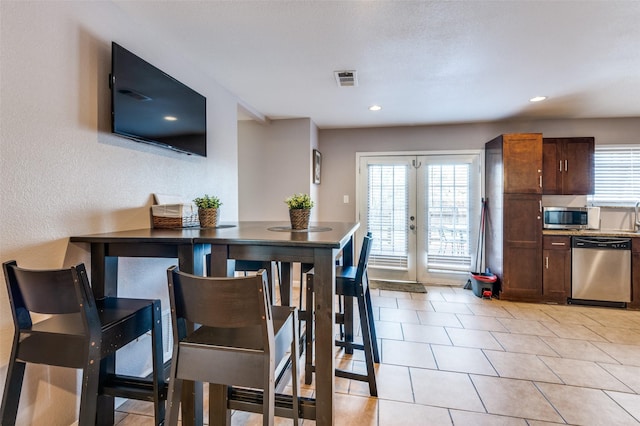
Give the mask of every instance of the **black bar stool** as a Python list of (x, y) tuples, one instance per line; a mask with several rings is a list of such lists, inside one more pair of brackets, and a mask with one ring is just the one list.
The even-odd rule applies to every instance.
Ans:
[[(105, 398), (122, 397), (154, 402), (155, 425), (163, 425), (165, 413), (166, 385), (164, 380), (160, 301), (111, 297), (95, 300), (83, 264), (67, 269), (45, 270), (31, 270), (19, 268), (14, 260), (3, 264), (4, 272), (15, 329), (1, 409), (1, 425), (6, 426), (15, 425), (24, 375), (27, 363), (42, 364), (79, 369), (83, 370), (79, 425), (84, 426), (113, 423), (113, 411), (97, 417), (98, 406), (109, 406), (101, 401)], [(116, 351), (144, 334), (151, 330), (153, 372), (151, 378), (139, 378), (108, 373), (107, 363), (112, 362)], [(30, 313), (47, 314), (51, 316), (34, 324)]]
[[(343, 347), (348, 353), (355, 349), (364, 351), (367, 374), (363, 374), (337, 369), (334, 375), (344, 378), (368, 382), (371, 396), (377, 396), (377, 388), (374, 364), (380, 362), (372, 305), (367, 276), (367, 266), (371, 248), (372, 236), (369, 232), (364, 238), (358, 264), (357, 266), (344, 267), (340, 266), (336, 267), (336, 294), (344, 299), (344, 309), (336, 314), (336, 323), (346, 326), (339, 339), (335, 341), (336, 346)], [(313, 363), (313, 313), (313, 270), (307, 273), (306, 288), (306, 301), (307, 319), (311, 314), (311, 319), (306, 322), (305, 365), (305, 384), (311, 384), (312, 374), (315, 370)], [(363, 343), (359, 344), (354, 342), (350, 331), (353, 325), (349, 323), (349, 308), (353, 306), (353, 297), (357, 300), (360, 322), (362, 331)]]

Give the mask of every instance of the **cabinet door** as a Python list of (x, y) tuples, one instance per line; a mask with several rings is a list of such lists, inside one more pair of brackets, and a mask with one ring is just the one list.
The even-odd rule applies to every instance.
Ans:
[(564, 163), (561, 157), (561, 146), (554, 140), (544, 138), (543, 143), (543, 194), (548, 195), (562, 194), (562, 183), (561, 174)]
[(504, 203), (504, 268), (502, 280), (502, 291), (501, 296), (506, 299), (539, 301), (542, 296), (542, 281), (541, 274), (542, 248), (541, 195), (519, 194), (505, 194)]
[(543, 194), (548, 195), (558, 194), (565, 195), (585, 195), (592, 194), (594, 190), (594, 137), (577, 137), (573, 138), (543, 138)]
[(640, 238), (632, 238), (632, 276), (631, 301), (628, 305), (629, 308), (636, 309), (640, 309)]
[(569, 138), (564, 141), (564, 170), (562, 174), (562, 188), (563, 194), (572, 195), (584, 195), (593, 194), (594, 190), (594, 138)]
[(504, 193), (538, 194), (542, 194), (542, 134), (514, 134), (503, 136), (503, 165)]
[(544, 236), (543, 239), (543, 296), (544, 300), (553, 301), (560, 303), (566, 303), (571, 293), (571, 261), (570, 238), (559, 236)]

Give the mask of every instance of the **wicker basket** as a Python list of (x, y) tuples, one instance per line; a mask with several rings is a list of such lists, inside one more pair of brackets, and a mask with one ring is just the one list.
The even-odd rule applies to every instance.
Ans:
[(291, 209), (289, 210), (291, 225), (292, 230), (301, 230), (308, 229), (310, 213), (310, 209)]
[(218, 208), (199, 208), (198, 210), (200, 225), (200, 227), (206, 228), (211, 227), (216, 227), (218, 224)]
[(180, 228), (195, 227), (199, 226), (198, 213), (197, 209), (194, 205), (188, 204), (162, 204), (160, 205), (153, 205), (151, 209), (152, 213), (152, 220), (153, 228)]

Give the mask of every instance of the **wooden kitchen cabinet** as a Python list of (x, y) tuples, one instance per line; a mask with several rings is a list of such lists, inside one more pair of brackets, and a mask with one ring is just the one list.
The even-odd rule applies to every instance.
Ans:
[(631, 277), (632, 279), (631, 298), (631, 302), (627, 304), (627, 307), (633, 309), (640, 309), (640, 238), (636, 237), (637, 238), (632, 238), (632, 261), (631, 259), (632, 269)]
[(543, 236), (543, 266), (542, 270), (543, 298), (546, 301), (561, 303), (566, 304), (568, 299), (571, 295), (571, 242), (570, 237), (560, 236)]
[(505, 254), (502, 293), (502, 298), (524, 300), (539, 300), (542, 295), (541, 268), (542, 252), (541, 200), (541, 196), (532, 194), (506, 194), (504, 202), (504, 229), (503, 242)]
[(542, 298), (542, 218), (541, 200), (542, 152), (542, 133), (501, 135), (485, 144), (485, 183), (487, 212), (486, 227), (486, 265), (499, 278), (500, 298), (509, 300), (538, 301)]
[(542, 134), (510, 134), (499, 137), (488, 143), (502, 144), (503, 193), (523, 193), (542, 194)]
[(583, 195), (594, 194), (594, 155), (595, 141), (593, 137), (574, 137), (570, 138), (543, 138), (543, 195)]

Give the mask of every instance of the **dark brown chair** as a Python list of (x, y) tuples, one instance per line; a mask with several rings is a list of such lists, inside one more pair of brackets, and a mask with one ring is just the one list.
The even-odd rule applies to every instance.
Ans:
[[(370, 231), (364, 238), (357, 266), (336, 266), (336, 294), (344, 299), (344, 309), (336, 314), (336, 323), (342, 325), (340, 338), (335, 341), (336, 346), (343, 347), (347, 353), (353, 353), (353, 349), (364, 350), (367, 374), (362, 374), (336, 368), (335, 375), (339, 377), (368, 382), (371, 396), (377, 396), (377, 387), (374, 367), (374, 363), (380, 363), (370, 292), (368, 284), (367, 271), (368, 261), (371, 249), (372, 237)], [(312, 374), (315, 370), (313, 363), (313, 333), (313, 318), (306, 325), (306, 332), (307, 336), (305, 354), (305, 384), (311, 384)], [(362, 331), (362, 345), (353, 341), (353, 332), (352, 315), (353, 297), (357, 300), (360, 324)], [(313, 271), (307, 273), (306, 292), (306, 312), (313, 312)]]
[[(166, 391), (163, 368), (160, 301), (111, 297), (95, 300), (89, 284), (84, 264), (67, 269), (45, 270), (29, 270), (18, 267), (14, 260), (3, 264), (4, 272), (15, 329), (1, 409), (1, 425), (6, 426), (15, 425), (23, 380), (27, 363), (42, 364), (79, 369), (83, 370), (81, 399), (78, 422), (80, 426), (113, 423), (113, 411), (103, 415), (97, 415), (98, 407), (109, 407), (105, 400), (117, 396), (154, 402), (155, 421), (157, 425), (164, 423)], [(116, 351), (151, 330), (153, 371), (152, 378), (139, 378), (109, 374), (106, 362), (112, 361)], [(51, 316), (38, 322), (33, 323), (31, 313), (46, 314)]]
[[(175, 266), (168, 269), (168, 280), (174, 338), (174, 346), (169, 384), (168, 424), (176, 426), (183, 380), (198, 381), (223, 385), (262, 389), (262, 405), (254, 411), (263, 412), (263, 425), (273, 425), (275, 415), (293, 418), (294, 424), (298, 425), (299, 409), (297, 363), (298, 318), (296, 307), (273, 306), (269, 303), (266, 271), (260, 270), (255, 276), (243, 277), (201, 277), (181, 272)], [(276, 377), (283, 377), (275, 372), (278, 367), (285, 367), (291, 363), (292, 387), (291, 401), (288, 407), (276, 409), (275, 402)], [(231, 400), (227, 407), (252, 411), (248, 405), (233, 406)], [(188, 331), (188, 324), (199, 325), (193, 332)], [(231, 387), (229, 394), (234, 393)]]

